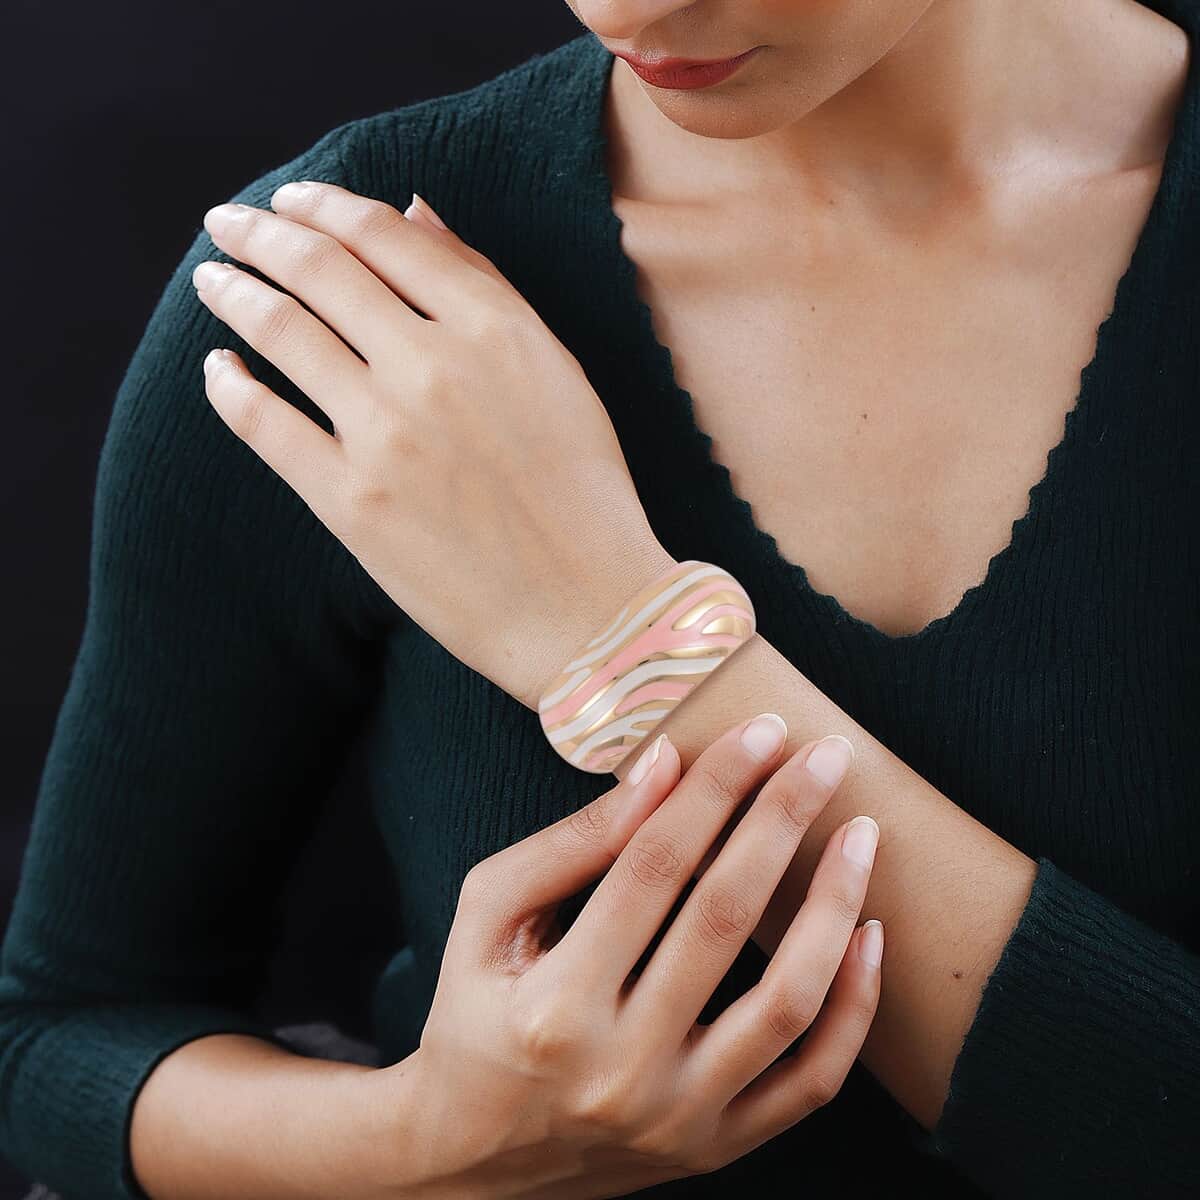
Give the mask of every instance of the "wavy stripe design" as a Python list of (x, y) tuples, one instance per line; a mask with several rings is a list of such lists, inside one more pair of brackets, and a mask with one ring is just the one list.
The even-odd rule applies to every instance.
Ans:
[(602, 631), (594, 637), (549, 685), (539, 703), (539, 716), (546, 736), (559, 754), (578, 768), (595, 773), (610, 772), (705, 678), (753, 635), (757, 626), (752, 602), (737, 580), (719, 566), (697, 560), (686, 560), (677, 564), (634, 596)]

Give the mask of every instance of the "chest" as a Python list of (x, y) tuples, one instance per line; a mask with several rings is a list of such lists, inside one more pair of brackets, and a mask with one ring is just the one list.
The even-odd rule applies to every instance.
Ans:
[(625, 253), (636, 264), (638, 291), (652, 311), (655, 336), (670, 349), (677, 382), (690, 393), (696, 422), (713, 440), (713, 456), (729, 469), (734, 490), (751, 505), (756, 524), (773, 535), (784, 558), (804, 566), (813, 586), (890, 636), (911, 634), (952, 610), (1010, 538), (1079, 394), (1081, 372), (1095, 352), (1097, 335), (1147, 217), (1160, 175), (1157, 167), (1038, 197), (1026, 195), (914, 227), (883, 228), (842, 215), (773, 208), (736, 222), (726, 213), (701, 211), (688, 216), (614, 198)]
[[(624, 242), (677, 380), (645, 332), (597, 193), (597, 219), (575, 228), (561, 255), (541, 255), (519, 282), (583, 365), (615, 424), (654, 527), (674, 554), (719, 562), (747, 584), (769, 641), (839, 706), (948, 797), (1028, 854), (1040, 854), (1164, 928), (1194, 929), (1198, 905), (1189, 865), (1200, 851), (1194, 723), (1200, 700), (1196, 631), (1196, 429), (1192, 221), (1157, 225), (1134, 269), (1123, 277), (1153, 194), (1153, 179), (1124, 176), (1129, 192), (1046, 217), (1033, 244), (1033, 220), (1015, 219), (902, 249), (903, 238), (848, 240), (800, 215), (730, 240), (701, 219), (685, 223), (616, 199)], [(566, 766), (546, 741), (536, 716), (414, 626), (402, 626), (389, 638), (369, 750), (370, 782), (378, 824), (397, 869), (406, 929), (431, 990), (463, 875), (473, 864), (584, 805), (612, 783)], [(961, 605), (961, 593), (980, 578), (1045, 472), (1121, 277), (1129, 281), (1085, 396), (1037, 509), (985, 587)], [(785, 556), (810, 567), (810, 581), (880, 627), (857, 625), (782, 564), (732, 501), (694, 434), (672, 382), (690, 390), (696, 417)], [(917, 628), (953, 607), (956, 618), (910, 639), (881, 636)]]

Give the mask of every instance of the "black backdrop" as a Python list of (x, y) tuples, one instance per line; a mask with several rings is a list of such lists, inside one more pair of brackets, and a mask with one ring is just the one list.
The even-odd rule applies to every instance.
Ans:
[[(432, 5), (296, 0), (285, 6), (218, 0), (197, 3), (126, 0), (64, 6), (12, 0), (5, 7), (6, 70), (0, 74), (4, 119), (4, 245), (2, 386), (11, 419), (3, 444), (0, 552), (4, 579), (0, 633), (4, 684), (0, 726), (3, 791), (0, 806), (0, 928), (7, 925), (43, 761), (82, 632), (95, 469), (117, 386), (161, 290), (210, 208), (342, 122), (472, 85), (584, 31), (563, 0), (468, 0)], [(387, 925), (386, 863), (367, 830), (353, 758), (293, 884), (290, 931), (273, 974), (280, 1021), (331, 1010), (353, 1031), (365, 1014), (348, 1001), (347, 979), (369, 979), (397, 933)], [(0, 1161), (0, 1195), (20, 1197), (26, 1188)]]

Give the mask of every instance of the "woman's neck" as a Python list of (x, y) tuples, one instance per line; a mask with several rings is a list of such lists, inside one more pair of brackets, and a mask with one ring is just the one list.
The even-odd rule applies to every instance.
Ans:
[[(721, 96), (698, 98), (696, 93), (662, 94), (662, 111), (626, 62), (615, 60), (606, 116), (619, 193), (648, 202), (771, 204), (803, 196), (829, 204), (847, 198), (893, 214), (899, 205), (929, 210), (1033, 172), (1058, 181), (1144, 166), (1162, 159), (1186, 76), (1189, 43), (1183, 29), (1133, 0), (936, 0), (880, 60), (828, 95), (819, 81), (836, 72), (800, 45), (771, 46), (748, 65), (757, 77)], [(771, 127), (780, 94), (799, 117)]]

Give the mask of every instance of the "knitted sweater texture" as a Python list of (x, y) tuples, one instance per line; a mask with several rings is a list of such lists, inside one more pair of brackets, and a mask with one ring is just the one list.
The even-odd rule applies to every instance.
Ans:
[[(953, 610), (914, 635), (890, 637), (817, 590), (759, 526), (697, 422), (620, 246), (599, 120), (613, 57), (588, 32), (474, 87), (346, 123), (231, 197), (262, 208), (283, 181), (320, 178), (405, 208), (414, 189), (504, 272), (580, 362), (609, 412), (655, 533), (673, 556), (719, 562), (748, 588), (763, 636), (831, 698), (949, 798), (1038, 861), (1037, 878), (956, 1060), (947, 1106), (935, 1131), (924, 1131), (858, 1062), (833, 1102), (732, 1165), (638, 1195), (885, 1195), (910, 1187), (919, 1197), (1177, 1197), (1200, 1194), (1200, 528), (1197, 491), (1200, 223), (1197, 84), (1193, 69), (1154, 202), (1065, 426), (1009, 542)], [(46, 762), (0, 969), (0, 1151), (69, 1200), (146, 1200), (130, 1170), (129, 1119), (138, 1089), (161, 1058), (192, 1038), (223, 1031), (275, 1036), (254, 1007), (275, 930), (272, 907), (354, 738), (365, 737), (372, 814), (393, 865), (405, 937), (373, 991), (374, 1038), (387, 1065), (417, 1048), (464, 874), (478, 861), (585, 804), (615, 782), (570, 768), (546, 742), (536, 714), (461, 663), (396, 606), (290, 488), (224, 426), (205, 396), (200, 361), (214, 345), (236, 348), (254, 374), (328, 430), (318, 408), (196, 299), (189, 276), (199, 260), (222, 256), (202, 229), (165, 286), (117, 393), (97, 475), (86, 625)], [(756, 981), (767, 960), (752, 942), (742, 951), (703, 1016), (708, 1020)], [(1196, 37), (1192, 0), (1152, 5)]]

